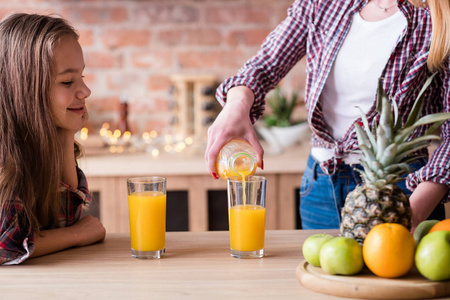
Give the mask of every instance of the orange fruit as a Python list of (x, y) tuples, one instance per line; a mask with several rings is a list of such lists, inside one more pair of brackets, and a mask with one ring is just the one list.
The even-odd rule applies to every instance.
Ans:
[(436, 231), (445, 230), (449, 230), (450, 232), (450, 219), (444, 219), (446, 220), (442, 220), (437, 223), (430, 229), (429, 233)]
[(390, 278), (400, 277), (408, 273), (414, 264), (415, 249), (416, 245), (412, 233), (403, 226), (399, 224), (390, 223), (378, 224), (370, 230), (365, 239), (363, 246), (363, 258), (366, 265), (374, 274), (381, 277)]

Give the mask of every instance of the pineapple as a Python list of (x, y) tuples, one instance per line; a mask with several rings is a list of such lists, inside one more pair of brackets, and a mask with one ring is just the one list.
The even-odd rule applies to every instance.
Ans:
[[(341, 214), (342, 218), (340, 229), (342, 235), (353, 238), (362, 244), (369, 230), (379, 223), (400, 223), (410, 230), (411, 224), (411, 210), (408, 197), (404, 194), (403, 190), (395, 184), (401, 180), (401, 175), (410, 173), (409, 163), (414, 159), (406, 157), (418, 150), (428, 146), (430, 141), (439, 137), (431, 133), (442, 125), (450, 117), (450, 113), (436, 113), (419, 118), (423, 105), (423, 100), (425, 91), (434, 78), (435, 74), (426, 81), (415, 102), (414, 106), (403, 127), (398, 113), (398, 109), (394, 101), (392, 107), (380, 82), (378, 86), (377, 109), (380, 116), (378, 122), (374, 121), (371, 128), (365, 115), (361, 112), (362, 124), (355, 123), (355, 127), (359, 146), (358, 147), (363, 156), (361, 163), (363, 170), (358, 170), (361, 174), (364, 183), (356, 187), (352, 192), (347, 195)], [(432, 124), (423, 136), (411, 140), (407, 140), (416, 128), (427, 124)]]

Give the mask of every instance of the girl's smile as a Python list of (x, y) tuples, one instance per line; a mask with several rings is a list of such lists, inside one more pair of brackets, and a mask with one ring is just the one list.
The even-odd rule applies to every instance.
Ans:
[(83, 115), (86, 109), (84, 105), (83, 106), (77, 107), (67, 108), (67, 110), (74, 113)]
[(51, 95), (50, 104), (55, 120), (56, 126), (73, 134), (81, 129), (88, 119), (88, 113), (85, 104), (86, 99), (91, 93), (90, 89), (85, 85), (83, 77), (84, 61), (82, 50), (76, 38), (70, 36), (66, 36), (55, 46), (54, 50), (55, 68), (54, 72), (55, 76), (55, 80), (51, 88)]

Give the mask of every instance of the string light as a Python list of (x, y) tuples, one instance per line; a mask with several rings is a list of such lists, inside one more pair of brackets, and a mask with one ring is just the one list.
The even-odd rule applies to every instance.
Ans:
[(156, 138), (158, 135), (158, 133), (154, 130), (153, 130), (149, 133), (151, 138)]
[(87, 140), (88, 136), (88, 129), (85, 127), (83, 127), (80, 131), (80, 139), (83, 140)]
[[(153, 158), (159, 158), (161, 151), (172, 154), (184, 152), (188, 148), (186, 147), (193, 145), (194, 141), (193, 137), (185, 137), (181, 135), (163, 134), (160, 135), (156, 130), (147, 131), (142, 133), (141, 136), (132, 135), (130, 131), (121, 132), (120, 130), (111, 128), (110, 123), (104, 122), (99, 130), (99, 134), (102, 138), (110, 153), (117, 154), (127, 152), (133, 153), (137, 151), (144, 151), (150, 154)], [(80, 140), (86, 140), (88, 137), (88, 128), (82, 128), (79, 133)]]

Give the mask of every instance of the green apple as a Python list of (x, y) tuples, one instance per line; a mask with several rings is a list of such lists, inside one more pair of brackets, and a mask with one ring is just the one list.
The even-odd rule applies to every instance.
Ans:
[(441, 281), (450, 279), (450, 231), (445, 230), (430, 233), (424, 236), (417, 247), (415, 255), (415, 263), (417, 268), (422, 275), (432, 281)]
[(358, 273), (363, 269), (364, 265), (362, 251), (362, 246), (354, 239), (347, 237), (337, 237), (326, 242), (322, 247), (320, 251), (320, 263), (323, 270), (330, 274), (352, 275)]
[(319, 256), (322, 245), (329, 240), (333, 238), (331, 235), (323, 233), (318, 233), (320, 234), (315, 234), (308, 237), (304, 242), (302, 248), (303, 255), (307, 262), (314, 266), (319, 267), (320, 267), (320, 256)]
[(414, 231), (413, 236), (416, 243), (416, 245), (418, 245), (420, 241), (429, 231), (435, 224), (439, 222), (439, 220), (425, 220), (418, 225)]

